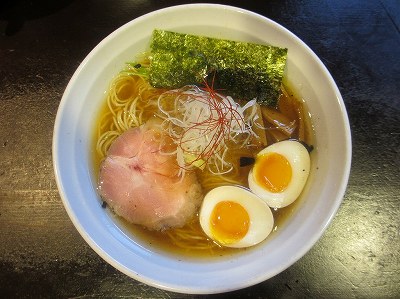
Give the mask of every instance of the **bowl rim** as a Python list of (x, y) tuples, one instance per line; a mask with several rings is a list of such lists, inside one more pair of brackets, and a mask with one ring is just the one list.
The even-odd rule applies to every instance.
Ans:
[[(53, 166), (58, 189), (65, 208), (69, 216), (75, 227), (83, 238), (97, 254), (114, 267), (125, 274), (141, 282), (163, 289), (180, 293), (201, 294), (206, 294), (226, 292), (243, 288), (257, 284), (276, 275), (292, 265), (309, 251), (321, 237), (335, 216), (344, 197), (350, 173), (352, 149), (351, 146), (351, 134), (349, 122), (344, 102), (337, 86), (328, 70), (315, 53), (298, 37), (283, 26), (264, 16), (248, 10), (228, 5), (216, 4), (201, 4), (197, 3), (172, 6), (153, 11), (138, 17), (119, 27), (103, 39), (85, 58), (74, 73), (69, 82), (62, 97), (57, 113), (54, 126), (52, 147), (53, 159)], [(344, 139), (345, 145), (344, 156), (346, 157), (341, 180), (335, 196), (335, 204), (332, 206), (330, 216), (324, 220), (321, 229), (316, 233), (301, 247), (301, 251), (291, 257), (289, 261), (276, 268), (273, 275), (269, 275), (258, 274), (253, 278), (240, 282), (235, 285), (222, 285), (211, 289), (206, 286), (182, 286), (178, 283), (174, 284), (156, 280), (149, 277), (142, 276), (129, 269), (111, 256), (93, 240), (81, 224), (67, 197), (64, 183), (61, 179), (61, 175), (60, 161), (61, 157), (60, 152), (61, 143), (59, 136), (62, 114), (67, 104), (68, 97), (74, 86), (74, 82), (78, 79), (81, 72), (96, 53), (115, 36), (136, 23), (150, 17), (179, 10), (195, 9), (200, 8), (222, 9), (228, 11), (233, 11), (245, 14), (250, 17), (260, 18), (272, 24), (288, 34), (304, 47), (324, 72), (331, 86), (333, 87), (337, 102), (342, 112), (342, 120), (345, 133)]]

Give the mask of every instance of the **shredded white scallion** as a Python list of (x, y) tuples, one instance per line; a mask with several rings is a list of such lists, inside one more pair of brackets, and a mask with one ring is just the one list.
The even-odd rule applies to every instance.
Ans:
[[(228, 151), (227, 142), (234, 143), (244, 147), (248, 142), (250, 137), (256, 135), (252, 129), (254, 123), (258, 117), (257, 115), (256, 100), (249, 101), (242, 107), (229, 96), (224, 96), (213, 91), (204, 90), (194, 85), (189, 85), (182, 88), (168, 91), (159, 96), (158, 101), (158, 105), (161, 112), (161, 116), (164, 120), (163, 127), (177, 146), (176, 152), (170, 154), (176, 154), (178, 164), (183, 172), (196, 166), (193, 165), (199, 165), (199, 161), (206, 164), (210, 172), (217, 174), (223, 174), (231, 171), (232, 165), (226, 161), (226, 156)], [(191, 157), (185, 160), (185, 154)]]

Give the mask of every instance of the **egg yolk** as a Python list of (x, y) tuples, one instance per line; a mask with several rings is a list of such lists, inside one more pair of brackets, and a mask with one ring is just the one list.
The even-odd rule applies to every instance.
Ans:
[(258, 156), (256, 163), (254, 171), (254, 177), (256, 181), (263, 187), (269, 191), (275, 193), (281, 192), (285, 190), (289, 184), (291, 180), (292, 176), (292, 170), (291, 166), (289, 162), (284, 156), (277, 153), (270, 153), (259, 157)]
[(217, 204), (214, 208), (211, 215), (210, 222), (211, 230), (214, 237), (217, 240), (222, 244), (228, 244), (236, 242), (243, 238), (247, 233), (249, 228), (250, 222), (250, 218), (245, 208), (239, 204), (235, 202), (231, 201), (222, 201)]

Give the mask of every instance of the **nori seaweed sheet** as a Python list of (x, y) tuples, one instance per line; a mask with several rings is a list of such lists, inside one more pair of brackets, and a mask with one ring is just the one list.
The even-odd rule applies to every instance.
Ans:
[(202, 36), (192, 35), (154, 29), (150, 45), (151, 57), (149, 78), (153, 87), (166, 88), (177, 88), (191, 84), (203, 84), (205, 79), (215, 89), (221, 90), (220, 92), (240, 99), (251, 100), (256, 98), (259, 103), (275, 107), (278, 99), (287, 56), (287, 49), (273, 46), (219, 39)]

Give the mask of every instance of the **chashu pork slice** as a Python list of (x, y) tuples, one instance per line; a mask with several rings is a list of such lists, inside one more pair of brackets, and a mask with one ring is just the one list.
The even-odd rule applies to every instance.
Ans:
[(161, 134), (158, 126), (153, 121), (139, 127), (127, 130), (116, 139), (111, 146), (105, 159), (101, 164), (98, 187), (99, 192), (102, 198), (115, 213), (132, 223), (140, 225), (152, 230), (162, 230), (175, 227), (182, 227), (196, 212), (201, 203), (203, 197), (201, 187), (194, 172), (186, 172), (183, 178), (178, 176), (179, 169), (174, 155), (167, 155), (160, 151)]

